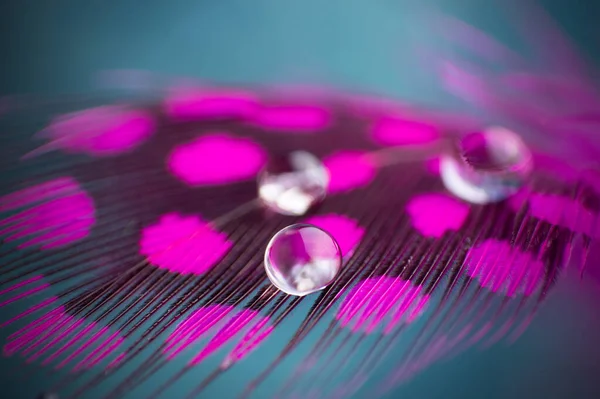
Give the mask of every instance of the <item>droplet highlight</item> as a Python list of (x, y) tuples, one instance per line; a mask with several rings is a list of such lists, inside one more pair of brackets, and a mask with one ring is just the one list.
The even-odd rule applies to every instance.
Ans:
[(332, 282), (340, 270), (342, 263), (341, 251), (335, 239), (327, 232), (315, 226), (304, 224), (294, 224), (279, 231), (269, 242), (265, 254), (264, 264), (267, 275), (273, 284), (282, 291), (290, 295), (303, 296), (322, 290)]
[(305, 214), (312, 206), (322, 201), (326, 194), (329, 181), (327, 170), (321, 161), (310, 153), (302, 151), (296, 151), (285, 157), (277, 157), (270, 160), (259, 176), (258, 183), (258, 191), (260, 200), (269, 209), (280, 214), (297, 216)]
[(482, 204), (501, 201), (513, 195), (525, 184), (533, 166), (532, 155), (528, 148), (518, 135), (511, 131), (500, 127), (492, 127), (481, 132), (471, 133), (461, 138), (453, 147), (443, 154), (440, 160), (440, 173), (445, 186), (455, 196), (472, 203)]

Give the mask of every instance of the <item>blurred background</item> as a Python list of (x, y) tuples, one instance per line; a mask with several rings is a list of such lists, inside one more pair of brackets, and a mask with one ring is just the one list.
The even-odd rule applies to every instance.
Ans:
[[(124, 83), (118, 75), (100, 72), (112, 70), (141, 70), (172, 78), (189, 77), (209, 82), (236, 85), (311, 84), (384, 95), (433, 107), (462, 108), (468, 106), (444, 90), (423, 56), (422, 49), (443, 45), (430, 17), (438, 12), (448, 13), (489, 33), (516, 51), (528, 54), (519, 32), (507, 22), (521, 14), (521, 7), (530, 1), (433, 0), (177, 0), (173, 1), (93, 0), (3, 1), (0, 7), (0, 96), (27, 93), (55, 94), (94, 92), (109, 85), (119, 86)], [(566, 276), (525, 335), (511, 347), (500, 345), (484, 352), (472, 350), (449, 362), (434, 365), (387, 397), (392, 398), (594, 398), (600, 397), (600, 344), (600, 290), (588, 282), (578, 283), (578, 276)], [(559, 23), (589, 64), (593, 79), (597, 79), (600, 56), (600, 2), (589, 0), (548, 0), (539, 2)], [(8, 398), (33, 397), (50, 378), (39, 366), (23, 364), (20, 359), (1, 358), (0, 363), (1, 396)], [(256, 357), (251, 357), (204, 393), (209, 397), (231, 397), (228, 385), (246, 380), (245, 374), (255, 367)], [(154, 78), (135, 74), (140, 80), (126, 82), (142, 92), (150, 87)], [(273, 346), (284, 342), (287, 336), (280, 334), (273, 337)], [(274, 381), (290, 370), (274, 372)], [(14, 378), (16, 374), (27, 375), (28, 379)], [(143, 397), (143, 391), (137, 391), (134, 397)]]

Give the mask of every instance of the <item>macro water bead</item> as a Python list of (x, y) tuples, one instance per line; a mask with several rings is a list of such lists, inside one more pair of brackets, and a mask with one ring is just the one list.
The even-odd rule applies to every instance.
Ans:
[(449, 150), (440, 157), (440, 173), (445, 186), (455, 196), (472, 203), (482, 204), (501, 201), (516, 193), (526, 182), (533, 168), (531, 152), (521, 138), (512, 131), (499, 127), (491, 127), (481, 132), (471, 133), (464, 136)]
[(329, 233), (315, 226), (307, 224), (294, 224), (283, 229), (273, 236), (268, 245), (265, 253), (264, 264), (267, 275), (273, 284), (280, 290), (290, 295), (303, 296), (319, 291), (329, 285), (337, 275), (342, 265), (342, 258), (341, 251), (337, 242)]
[(325, 197), (329, 179), (328, 173), (322, 162), (310, 153), (303, 151), (295, 151), (285, 157), (277, 157), (270, 160), (258, 178), (258, 188), (259, 198), (266, 207), (278, 213), (286, 215), (303, 215), (315, 204), (319, 202)]

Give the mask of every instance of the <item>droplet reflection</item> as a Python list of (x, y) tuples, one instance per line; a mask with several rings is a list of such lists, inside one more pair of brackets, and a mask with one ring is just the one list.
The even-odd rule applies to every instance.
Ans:
[(472, 133), (465, 136), (457, 143), (456, 147), (442, 155), (440, 162), (440, 171), (442, 179), (447, 189), (456, 196), (469, 202), (481, 204), (501, 201), (517, 192), (525, 183), (532, 169), (532, 155), (526, 145), (517, 134), (509, 130), (498, 127), (493, 127), (480, 132)]
[(282, 291), (290, 295), (304, 296), (322, 289), (331, 283), (339, 271), (342, 263), (341, 251), (335, 239), (328, 233), (323, 230), (312, 225), (304, 224), (294, 224), (279, 231), (269, 242), (265, 254), (264, 264), (267, 275), (273, 284)]
[(315, 204), (319, 202), (325, 197), (329, 179), (327, 170), (320, 160), (308, 152), (296, 151), (283, 158), (271, 159), (259, 177), (258, 184), (259, 197), (268, 208), (278, 213), (286, 215), (303, 215)]

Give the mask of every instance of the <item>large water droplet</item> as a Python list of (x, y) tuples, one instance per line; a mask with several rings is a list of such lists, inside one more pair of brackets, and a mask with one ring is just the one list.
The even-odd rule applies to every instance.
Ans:
[(442, 179), (447, 189), (456, 196), (469, 202), (481, 204), (500, 201), (514, 194), (525, 184), (533, 166), (531, 153), (526, 145), (518, 135), (511, 131), (500, 127), (492, 127), (480, 132), (468, 134), (461, 138), (452, 149), (442, 155), (440, 163), (440, 171)]
[(340, 249), (334, 238), (324, 230), (309, 224), (294, 224), (279, 231), (269, 242), (265, 254), (264, 264), (267, 275), (273, 284), (282, 291), (288, 294), (298, 296), (304, 296), (322, 289), (331, 283), (339, 271), (342, 264), (342, 258)]
[(258, 185), (259, 197), (268, 208), (278, 213), (288, 215), (303, 215), (314, 205), (319, 202), (325, 197), (329, 178), (327, 171), (321, 161), (310, 153), (302, 151), (296, 151), (283, 158), (275, 158), (270, 160), (259, 176)]

